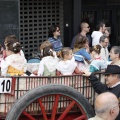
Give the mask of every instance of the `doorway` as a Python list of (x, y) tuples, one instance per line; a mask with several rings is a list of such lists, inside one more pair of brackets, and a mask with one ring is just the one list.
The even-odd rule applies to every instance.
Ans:
[(104, 21), (106, 25), (107, 28), (109, 28), (110, 36), (110, 42), (111, 46), (118, 45), (120, 45), (120, 3), (116, 4), (110, 4), (104, 3), (104, 2), (99, 5), (97, 4), (95, 4), (95, 0), (93, 5), (93, 1), (91, 2), (92, 4), (90, 4), (90, 0), (89, 2), (89, 5), (86, 4), (88, 4), (87, 2), (83, 4), (82, 5), (82, 11), (81, 18), (81, 22), (88, 22), (89, 24), (91, 29), (90, 30), (90, 34), (89, 32), (90, 36), (93, 30), (94, 32), (97, 22), (100, 21)]

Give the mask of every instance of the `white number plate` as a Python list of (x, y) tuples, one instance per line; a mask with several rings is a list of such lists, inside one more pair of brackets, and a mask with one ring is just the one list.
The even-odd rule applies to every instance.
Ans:
[(12, 78), (0, 78), (0, 93), (10, 93), (11, 91), (12, 82)]

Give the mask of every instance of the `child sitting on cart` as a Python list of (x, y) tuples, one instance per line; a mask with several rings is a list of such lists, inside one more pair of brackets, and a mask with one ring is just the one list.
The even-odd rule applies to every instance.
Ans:
[[(15, 35), (10, 35), (6, 37), (4, 42), (5, 48), (8, 43), (15, 43), (15, 42), (19, 42), (19, 41)], [(25, 60), (25, 55), (24, 55), (24, 52), (22, 51), (22, 49), (20, 49), (20, 52), (19, 53), (22, 57), (24, 57)], [(4, 58), (7, 57), (6, 52), (5, 50), (3, 50), (3, 56), (4, 56)], [(21, 47), (21, 48), (23, 48)]]
[(61, 51), (61, 60), (59, 62), (56, 67), (57, 71), (57, 75), (71, 75), (75, 73), (76, 74), (80, 74), (82, 73), (78, 70), (77, 65), (75, 62), (73, 55), (72, 49), (68, 47), (64, 47)]
[(77, 63), (77, 66), (79, 70), (84, 70), (89, 69), (89, 64), (90, 64), (92, 60), (90, 54), (89, 55), (88, 45), (88, 41), (87, 37), (79, 35), (77, 35), (76, 38), (73, 51), (76, 63)]
[(21, 47), (19, 42), (14, 42), (7, 40), (9, 41), (5, 41), (6, 43), (5, 42), (6, 51), (5, 49), (6, 55), (7, 57), (3, 60), (1, 62), (1, 75), (4, 76), (14, 76), (23, 75), (25, 73), (26, 69), (25, 70), (26, 66), (26, 59), (22, 56), (19, 54), (17, 53), (20, 53)]
[(94, 72), (105, 69), (106, 67), (107, 69), (107, 62), (100, 57), (101, 46), (99, 44), (94, 46), (93, 46), (90, 51), (91, 56), (92, 58), (92, 62), (91, 62), (89, 71), (92, 72)]
[(57, 52), (53, 51), (52, 46), (51, 44), (51, 46), (43, 47), (43, 49), (41, 49), (42, 51), (41, 55), (42, 53), (42, 61), (41, 59), (38, 71), (38, 76), (55, 76), (56, 74), (56, 66), (59, 60), (57, 56), (56, 57), (56, 53)]

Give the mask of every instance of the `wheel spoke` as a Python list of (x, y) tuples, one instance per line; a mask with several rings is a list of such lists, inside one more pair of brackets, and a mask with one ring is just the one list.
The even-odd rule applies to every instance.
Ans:
[[(27, 94), (23, 95), (20, 99), (15, 102), (13, 106), (9, 112), (6, 117), (6, 120), (16, 120), (19, 116), (19, 119), (26, 120), (26, 119), (33, 120), (39, 119), (44, 120), (86, 120), (91, 117), (94, 116), (94, 111), (93, 111), (91, 106), (88, 102), (84, 97), (84, 96), (72, 88), (64, 85), (50, 84), (39, 87), (35, 88), (34, 89), (29, 91)], [(20, 109), (21, 111), (18, 110)], [(22, 114), (21, 112), (22, 110)]]
[(35, 119), (31, 116), (31, 115), (24, 111), (23, 110), (23, 114), (26, 116), (31, 120), (37, 120)]
[(60, 95), (56, 95), (55, 98), (54, 105), (52, 111), (51, 115), (52, 113), (51, 120), (53, 120), (55, 119), (55, 117), (57, 111), (58, 105), (58, 101), (60, 97)]
[(82, 120), (86, 118), (86, 115), (83, 115), (74, 119), (72, 120)]
[(63, 119), (70, 110), (72, 108), (76, 102), (74, 101), (72, 101), (67, 108), (66, 108), (58, 119), (59, 120), (63, 120)]
[(46, 114), (45, 109), (42, 103), (42, 101), (39, 97), (38, 101), (41, 109), (42, 114), (44, 118), (44, 120), (48, 120)]

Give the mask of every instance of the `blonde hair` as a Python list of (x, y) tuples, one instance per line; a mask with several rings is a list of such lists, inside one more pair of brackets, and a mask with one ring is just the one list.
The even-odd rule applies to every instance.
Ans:
[(100, 45), (96, 45), (94, 46), (90, 49), (90, 53), (94, 51), (95, 52), (98, 54), (100, 54), (101, 48), (101, 46)]
[(43, 56), (43, 51), (46, 47), (50, 47), (52, 49), (53, 48), (51, 43), (49, 43), (51, 42), (47, 40), (43, 42), (42, 42), (40, 46), (40, 57), (41, 59), (44, 55)]
[(88, 41), (87, 37), (81, 35), (77, 35), (75, 39), (75, 42), (73, 51), (75, 52), (82, 48), (84, 48), (87, 41)]
[(52, 43), (51, 45), (50, 41), (46, 40), (47, 41), (42, 42), (40, 46), (40, 50), (42, 50), (46, 47), (51, 47), (52, 49)]
[(73, 50), (69, 47), (63, 47), (60, 53), (60, 57), (63, 58), (64, 58), (65, 55), (68, 55), (70, 50)]

